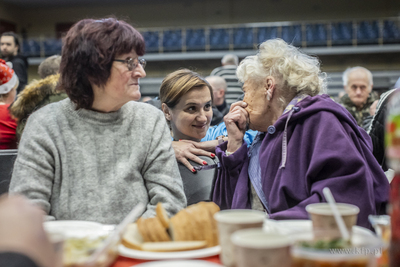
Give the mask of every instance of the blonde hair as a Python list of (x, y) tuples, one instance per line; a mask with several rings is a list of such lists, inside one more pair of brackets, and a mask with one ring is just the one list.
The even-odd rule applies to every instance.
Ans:
[(277, 79), (277, 89), (281, 91), (283, 98), (281, 100), (283, 105), (292, 99), (295, 95), (301, 93), (313, 96), (326, 91), (326, 74), (321, 72), (319, 60), (300, 51), (295, 47), (280, 39), (272, 39), (262, 43), (259, 48), (259, 53), (255, 56), (248, 56), (242, 61), (237, 70), (237, 75), (240, 81), (243, 82), (250, 80), (254, 82), (261, 83), (270, 75)]
[(160, 97), (161, 103), (165, 103), (169, 108), (174, 108), (179, 102), (182, 97), (191, 90), (195, 88), (200, 88), (205, 86), (209, 87), (211, 98), (213, 101), (213, 95), (212, 88), (208, 82), (202, 77), (198, 73), (191, 71), (187, 69), (182, 69), (171, 73), (166, 76), (162, 82), (160, 89)]

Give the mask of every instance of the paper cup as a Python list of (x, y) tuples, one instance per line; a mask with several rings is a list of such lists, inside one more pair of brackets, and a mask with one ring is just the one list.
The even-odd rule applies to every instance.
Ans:
[[(332, 211), (328, 203), (314, 203), (306, 206), (306, 210), (309, 214), (313, 224), (313, 230), (317, 232), (317, 233), (321, 231), (326, 230), (330, 232), (332, 238), (341, 236), (340, 231), (337, 224)], [(349, 232), (351, 235), (352, 227), (357, 223), (357, 216), (360, 210), (357, 206), (350, 204), (340, 203), (336, 203), (339, 213), (340, 213)]]
[(257, 228), (258, 229), (246, 229), (237, 231), (232, 235), (231, 240), (235, 247), (236, 267), (291, 267), (291, 262), (290, 249), (291, 241), (288, 236), (282, 234), (265, 232), (261, 229)]
[(220, 258), (221, 262), (227, 267), (231, 267), (236, 266), (236, 262), (235, 258), (234, 247), (231, 241), (231, 235), (235, 232), (242, 229), (253, 228), (262, 228), (264, 220), (267, 218), (267, 214), (263, 212), (254, 210), (242, 210), (239, 209), (235, 210), (224, 210), (219, 212), (214, 215), (214, 217), (217, 222), (219, 234), (219, 239), (221, 247), (221, 251)]

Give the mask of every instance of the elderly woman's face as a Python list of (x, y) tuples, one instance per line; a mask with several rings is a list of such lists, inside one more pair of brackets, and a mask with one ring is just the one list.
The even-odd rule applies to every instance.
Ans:
[(249, 118), (249, 129), (264, 131), (266, 124), (266, 113), (268, 108), (265, 100), (266, 98), (265, 91), (262, 84), (254, 83), (256, 82), (246, 81), (243, 86), (243, 90), (245, 94), (243, 101), (247, 103), (247, 107), (244, 109), (248, 112)]
[(212, 109), (212, 102), (209, 87), (205, 86), (198, 89), (192, 89), (182, 97), (176, 106), (172, 109), (170, 109), (170, 121), (174, 136), (174, 139), (193, 140), (198, 141), (205, 137), (210, 125), (211, 119), (213, 114)]
[[(140, 64), (137, 64), (136, 68), (130, 71), (126, 63), (114, 61), (111, 69), (111, 73), (109, 78), (104, 88), (104, 94), (110, 101), (121, 102), (122, 105), (129, 101), (134, 100), (139, 100), (141, 96), (139, 83), (139, 79), (145, 77), (146, 74), (143, 68)], [(138, 57), (135, 51), (126, 54), (118, 55), (115, 59), (125, 60), (130, 58), (134, 59), (134, 62), (138, 63)]]

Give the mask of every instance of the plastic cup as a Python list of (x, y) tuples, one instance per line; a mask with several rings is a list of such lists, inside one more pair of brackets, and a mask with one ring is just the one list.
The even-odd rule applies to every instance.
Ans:
[(349, 247), (341, 248), (330, 248), (320, 249), (309, 247), (304, 247), (303, 242), (314, 242), (322, 240), (328, 242), (332, 234), (330, 230), (322, 230), (316, 231), (293, 234), (291, 237), (295, 242), (291, 249), (292, 261), (292, 267), (338, 267), (376, 267), (377, 257), (384, 249), (384, 245), (379, 238), (370, 234), (357, 231), (351, 235), (351, 244)]
[(245, 229), (237, 231), (232, 235), (231, 240), (235, 247), (236, 267), (290, 267), (291, 265), (290, 249), (291, 241), (288, 236), (276, 233), (268, 233), (263, 231), (262, 229), (257, 228), (255, 229)]
[[(309, 214), (312, 221), (313, 226), (313, 230), (319, 233), (323, 230), (328, 230), (332, 238), (341, 237), (341, 234), (335, 219), (332, 211), (328, 203), (316, 203), (314, 204), (310, 204), (306, 206), (306, 210)], [(358, 214), (360, 210), (357, 206), (349, 204), (341, 203), (337, 203), (337, 208), (343, 219), (347, 229), (351, 235), (352, 228), (356, 223)]]
[(221, 247), (220, 259), (223, 264), (227, 267), (231, 267), (236, 266), (236, 261), (235, 257), (234, 246), (231, 240), (231, 235), (235, 232), (242, 229), (253, 228), (262, 228), (264, 220), (268, 217), (266, 213), (260, 211), (252, 210), (245, 210), (238, 209), (234, 210), (224, 210), (216, 213), (214, 217), (217, 222), (219, 234), (219, 240)]

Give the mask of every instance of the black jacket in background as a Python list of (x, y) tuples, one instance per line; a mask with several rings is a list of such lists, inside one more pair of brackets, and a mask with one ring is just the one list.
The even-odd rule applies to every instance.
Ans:
[(3, 59), (7, 62), (8, 61), (12, 63), (13, 65), (13, 69), (17, 75), (19, 80), (19, 85), (17, 89), (17, 94), (21, 92), (25, 87), (28, 81), (28, 77), (27, 73), (28, 67), (29, 66), (26, 57), (25, 57), (21, 55), (15, 55), (17, 56), (10, 57), (6, 57)]
[(381, 95), (381, 97), (378, 103), (377, 108), (375, 114), (370, 123), (369, 127), (366, 127), (367, 131), (370, 136), (372, 140), (373, 146), (373, 154), (384, 171), (388, 171), (388, 166), (386, 165), (385, 148), (384, 140), (385, 138), (385, 126), (387, 114), (387, 105), (391, 97), (395, 92), (400, 91), (400, 88), (396, 89), (393, 89)]

